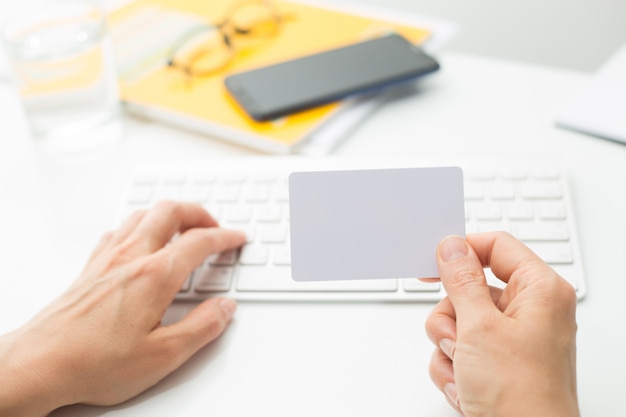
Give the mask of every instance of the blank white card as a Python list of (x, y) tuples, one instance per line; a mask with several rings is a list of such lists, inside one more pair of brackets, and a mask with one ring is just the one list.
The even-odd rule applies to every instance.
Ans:
[(303, 281), (438, 277), (436, 261), (436, 247), (441, 239), (452, 234), (465, 236), (465, 220), (462, 170), (457, 167), (436, 167), (432, 168), (416, 168), (299, 172), (291, 173), (289, 180), (289, 193), (292, 277), (296, 281)]

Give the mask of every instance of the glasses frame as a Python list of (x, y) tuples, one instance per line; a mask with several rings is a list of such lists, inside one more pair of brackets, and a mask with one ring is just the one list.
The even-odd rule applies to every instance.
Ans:
[[(250, 5), (259, 5), (265, 8), (269, 13), (269, 18), (260, 24), (272, 23), (274, 27), (271, 35), (278, 31), (286, 16), (279, 13), (273, 2), (266, 0), (242, 0), (234, 4), (221, 22), (216, 24), (208, 23), (203, 23), (192, 27), (181, 36), (172, 44), (166, 57), (166, 66), (181, 71), (188, 77), (198, 77), (207, 76), (218, 72), (230, 64), (234, 58), (236, 50), (233, 39), (236, 36), (253, 36), (255, 31), (255, 26), (250, 27), (246, 28), (237, 26), (233, 19), (238, 10)], [(177, 61), (177, 56), (189, 43), (193, 39), (198, 35), (204, 32), (208, 32), (215, 31), (220, 37), (221, 44), (223, 44), (227, 51), (227, 57), (221, 64), (209, 69), (201, 70), (196, 70), (194, 66), (205, 54), (199, 52), (185, 62)], [(257, 23), (256, 28), (261, 26)], [(196, 50), (201, 49), (198, 46)]]

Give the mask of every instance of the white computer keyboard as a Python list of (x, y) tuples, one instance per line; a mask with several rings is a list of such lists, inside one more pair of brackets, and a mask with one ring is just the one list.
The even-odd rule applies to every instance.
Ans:
[[(199, 300), (215, 295), (224, 295), (240, 300), (279, 301), (374, 301), (391, 302), (436, 301), (446, 295), (440, 283), (424, 283), (416, 279), (397, 279), (346, 281), (294, 282), (290, 274), (288, 185), (287, 176), (292, 171), (433, 166), (460, 166), (465, 171), (466, 233), (500, 230), (506, 230), (524, 242), (574, 286), (580, 300), (586, 292), (578, 240), (567, 181), (556, 160), (548, 159), (484, 159), (436, 160), (319, 158), (283, 156), (260, 156), (226, 159), (215, 159), (178, 165), (146, 165), (138, 167), (129, 184), (119, 217), (120, 221), (135, 210), (149, 208), (162, 199), (189, 201), (201, 204), (225, 227), (245, 230), (249, 239), (241, 250), (211, 256), (192, 273), (177, 296), (177, 300)], [(488, 281), (494, 285), (503, 285), (487, 270)]]

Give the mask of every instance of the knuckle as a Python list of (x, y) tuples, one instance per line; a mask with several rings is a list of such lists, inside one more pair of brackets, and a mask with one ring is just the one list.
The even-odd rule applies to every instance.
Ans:
[(558, 296), (561, 301), (565, 306), (568, 311), (575, 311), (577, 304), (577, 296), (576, 291), (573, 285), (572, 285), (562, 277), (555, 273), (556, 277), (555, 281), (554, 290), (555, 295)]
[(430, 362), (429, 363), (429, 375), (432, 381), (437, 385), (439, 385), (440, 375), (440, 353), (438, 348), (435, 348), (432, 353)]
[(538, 259), (536, 264), (529, 264), (528, 266), (529, 274), (533, 271), (545, 271), (545, 278), (540, 281), (542, 283), (543, 291), (548, 295), (559, 300), (569, 306), (575, 306), (577, 303), (577, 298), (576, 291), (573, 285), (569, 283), (566, 279), (561, 276), (553, 269), (543, 261)]
[(495, 314), (483, 314), (479, 320), (475, 320), (471, 321), (468, 327), (469, 331), (479, 334), (495, 334), (501, 331), (501, 327), (503, 322), (500, 316)]
[(131, 279), (142, 279), (148, 277), (167, 275), (171, 269), (171, 261), (165, 257), (158, 254), (153, 254), (153, 255), (144, 257), (139, 261), (134, 263), (134, 267), (132, 273), (129, 277)]
[(115, 234), (115, 232), (113, 231), (107, 231), (102, 235), (100, 240), (100, 244), (105, 244), (112, 240)]
[(119, 265), (127, 263), (135, 258), (134, 252), (136, 244), (131, 240), (127, 240), (116, 245), (111, 251), (111, 263), (114, 265)]
[(219, 336), (225, 328), (225, 321), (220, 317), (213, 315), (209, 320), (204, 330), (206, 335), (207, 339), (212, 340)]
[(513, 235), (510, 232), (502, 230), (492, 232), (495, 236), (494, 242), (495, 241), (508, 241), (521, 244), (521, 242)]
[(220, 247), (225, 246), (225, 242), (226, 240), (220, 230), (214, 229), (203, 229), (203, 234), (205, 241), (206, 245), (212, 247)]
[(451, 372), (451, 361), (439, 348), (435, 348), (432, 354), (428, 369), (430, 378), (439, 389), (443, 391), (443, 388), (446, 382), (452, 381), (454, 378)]
[(450, 275), (448, 279), (449, 283), (455, 287), (460, 289), (465, 287), (472, 286), (478, 283), (483, 283), (485, 279), (484, 274), (482, 270), (476, 270), (470, 265), (464, 264), (460, 264)]
[(161, 212), (165, 215), (174, 215), (179, 212), (181, 207), (181, 203), (175, 202), (176, 201), (165, 199), (167, 200), (161, 200), (155, 205), (154, 210), (160, 212)]
[[(439, 302), (435, 308), (431, 310), (425, 321), (424, 327), (427, 333), (433, 342), (441, 338), (445, 333), (443, 324), (455, 319), (454, 312), (448, 297), (446, 297)], [(446, 334), (449, 338), (451, 335)]]
[(576, 291), (573, 285), (572, 285), (567, 281), (563, 278), (558, 275), (557, 274), (559, 283), (559, 292), (563, 293), (565, 298), (570, 304), (575, 305), (577, 302), (577, 298)]
[(214, 252), (219, 252), (225, 249), (229, 246), (228, 240), (226, 234), (223, 229), (213, 228), (204, 228), (200, 229), (195, 229), (189, 232), (196, 234), (201, 239), (202, 243), (206, 248), (210, 248)]
[(177, 337), (164, 337), (159, 339), (157, 344), (154, 347), (155, 351), (155, 356), (157, 356), (160, 363), (172, 363), (176, 365), (183, 362), (186, 358), (185, 354), (185, 350), (181, 344), (181, 338)]
[(517, 240), (510, 232), (502, 230), (494, 232), (497, 238), (508, 239), (513, 240)]
[[(127, 264), (133, 260), (133, 256), (129, 247), (125, 243), (121, 243), (108, 248), (107, 248), (105, 253), (102, 255), (101, 259), (103, 263), (103, 267), (107, 270), (113, 269)], [(111, 239), (114, 237), (111, 236), (107, 239)], [(103, 238), (103, 244), (105, 242)]]
[(127, 222), (131, 223), (135, 222), (146, 214), (147, 210), (134, 210), (127, 218)]

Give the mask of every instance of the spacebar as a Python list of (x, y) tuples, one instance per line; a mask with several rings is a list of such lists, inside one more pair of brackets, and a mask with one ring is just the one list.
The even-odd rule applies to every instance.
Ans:
[(286, 292), (372, 292), (380, 291), (392, 292), (397, 290), (397, 279), (371, 280), (320, 281), (308, 282), (297, 282), (292, 280), (289, 266), (279, 267), (238, 266), (237, 274), (236, 287), (238, 291), (261, 292), (265, 291)]

